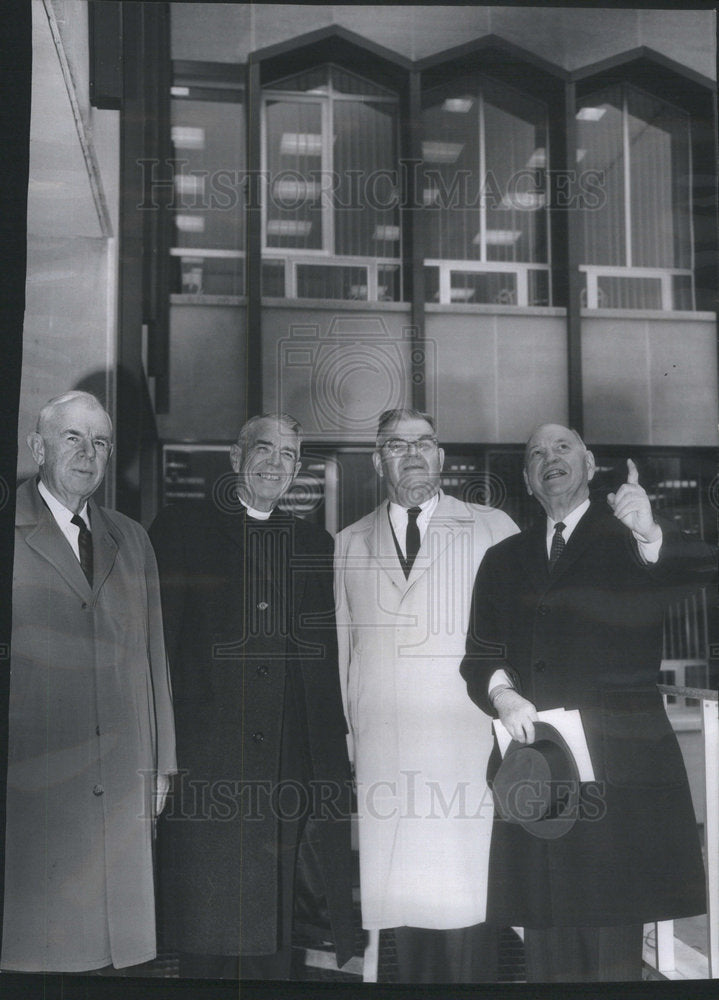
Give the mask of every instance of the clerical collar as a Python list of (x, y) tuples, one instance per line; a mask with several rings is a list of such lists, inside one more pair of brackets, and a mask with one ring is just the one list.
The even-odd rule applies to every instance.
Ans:
[(238, 492), (238, 498), (246, 510), (248, 515), (254, 519), (265, 521), (269, 519), (272, 513), (272, 510), (268, 511), (261, 511), (254, 508), (247, 504)]

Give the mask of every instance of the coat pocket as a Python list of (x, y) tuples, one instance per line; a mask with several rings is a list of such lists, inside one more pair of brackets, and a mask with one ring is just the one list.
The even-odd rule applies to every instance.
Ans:
[(603, 751), (606, 779), (610, 784), (622, 787), (653, 788), (682, 786), (687, 780), (683, 759), (674, 733), (663, 706), (661, 696), (655, 688), (607, 690), (602, 692), (602, 705), (601, 716)]

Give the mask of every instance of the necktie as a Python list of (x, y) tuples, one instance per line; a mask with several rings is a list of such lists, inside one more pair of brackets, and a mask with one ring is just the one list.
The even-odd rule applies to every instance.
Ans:
[(407, 569), (407, 575), (411, 570), (415, 559), (420, 547), (420, 535), (417, 523), (417, 519), (422, 510), (418, 506), (407, 509), (408, 518), (406, 532), (406, 538), (405, 545)]
[(549, 568), (552, 570), (564, 550), (566, 546), (562, 533), (566, 526), (562, 521), (555, 523), (554, 529), (554, 533), (551, 544), (549, 559)]
[(92, 535), (85, 522), (77, 513), (71, 518), (71, 523), (79, 528), (78, 546), (81, 566), (91, 588), (93, 584), (93, 548)]

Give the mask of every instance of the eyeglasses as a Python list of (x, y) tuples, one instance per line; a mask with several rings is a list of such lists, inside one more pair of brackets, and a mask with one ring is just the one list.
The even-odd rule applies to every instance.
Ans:
[(437, 446), (438, 442), (436, 438), (431, 436), (425, 436), (413, 441), (397, 438), (393, 438), (388, 440), (381, 445), (389, 454), (395, 457), (406, 455), (410, 450), (414, 446), (420, 453), (425, 454), (431, 453)]

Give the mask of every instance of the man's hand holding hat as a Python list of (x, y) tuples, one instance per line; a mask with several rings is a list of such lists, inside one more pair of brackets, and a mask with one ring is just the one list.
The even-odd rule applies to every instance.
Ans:
[(513, 738), (519, 742), (531, 744), (535, 738), (534, 724), (538, 719), (537, 711), (533, 703), (524, 698), (513, 688), (507, 685), (499, 688), (492, 694), (492, 701), (502, 723)]

